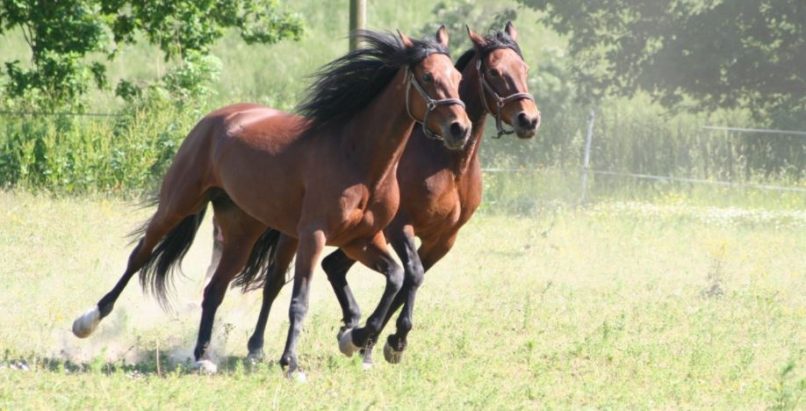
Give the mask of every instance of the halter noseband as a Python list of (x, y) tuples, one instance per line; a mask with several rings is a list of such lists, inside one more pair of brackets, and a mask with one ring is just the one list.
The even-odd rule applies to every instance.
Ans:
[[(406, 77), (408, 77), (408, 81), (405, 100), (407, 113), (416, 123), (420, 124), (425, 135), (432, 139), (443, 141), (444, 137), (433, 133), (428, 129), (427, 125), (428, 115), (439, 106), (456, 104), (465, 109), (465, 104), (459, 99), (452, 98), (440, 99), (433, 99), (419, 83), (410, 67), (407, 68)], [(421, 121), (416, 119), (412, 114), (410, 108), (409, 96), (412, 85), (424, 100), (426, 104), (426, 109), (424, 117)]]
[(486, 79), (482, 70), (482, 64), (483, 56), (479, 55), (476, 64), (481, 91), (482, 100), (485, 108), (489, 110), (489, 105), (486, 98), (485, 90), (489, 92), (495, 99), (496, 107), (496, 112), (492, 113), (496, 121), (496, 126), (498, 133), (494, 138), (499, 138), (503, 135), (513, 134), (516, 130), (504, 130), (501, 112), (502, 108), (510, 102), (525, 99), (535, 101), (533, 96), (529, 93), (522, 92), (512, 94), (502, 98), (489, 83)]

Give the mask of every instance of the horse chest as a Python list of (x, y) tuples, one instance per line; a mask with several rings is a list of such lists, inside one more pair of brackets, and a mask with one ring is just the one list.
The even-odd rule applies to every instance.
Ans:
[(349, 233), (362, 236), (370, 235), (381, 230), (390, 222), (397, 211), (399, 202), (399, 196), (388, 196), (383, 192), (375, 193), (371, 197), (367, 191), (363, 191), (342, 197), (342, 208), (346, 210), (341, 217), (340, 232)]

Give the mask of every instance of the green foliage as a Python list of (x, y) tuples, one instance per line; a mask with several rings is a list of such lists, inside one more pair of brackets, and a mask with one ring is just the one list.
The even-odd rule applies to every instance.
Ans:
[(213, 94), (212, 85), (219, 75), (221, 70), (221, 62), (217, 57), (210, 55), (204, 55), (198, 52), (193, 52), (186, 55), (182, 64), (174, 68), (165, 75), (162, 80), (167, 91), (179, 102), (184, 102), (193, 99), (199, 99), (207, 97)]
[[(310, 83), (306, 75), (346, 51), (347, 39), (332, 34), (346, 32), (347, 8), (335, 3), (302, 0), (288, 5), (294, 12), (305, 15), (306, 27), (313, 28), (298, 42), (281, 42), (268, 47), (244, 42), (243, 31), (229, 30), (219, 41), (208, 47), (209, 53), (187, 52), (163, 64), (165, 55), (141, 30), (137, 44), (117, 43), (116, 60), (109, 63), (109, 81), (124, 100), (124, 106), (108, 92), (90, 92), (87, 107), (94, 111), (121, 111), (118, 117), (68, 119), (49, 116), (13, 117), (0, 116), (0, 185), (58, 192), (139, 192), (152, 190), (181, 140), (206, 110), (237, 101), (254, 101), (290, 112)], [(398, 28), (410, 35), (433, 36), (437, 22), (449, 25), (454, 58), (468, 47), (464, 23), (481, 33), (502, 27), (502, 19), (515, 19), (521, 46), (529, 67), (529, 87), (542, 111), (543, 123), (535, 139), (524, 141), (509, 137), (492, 140), (493, 120), (488, 118), (486, 137), (481, 152), (484, 166), (546, 171), (545, 181), (533, 183), (541, 190), (530, 191), (490, 175), (491, 187), (503, 201), (522, 211), (532, 210), (535, 198), (576, 199), (585, 131), (591, 106), (578, 103), (575, 75), (579, 60), (567, 51), (566, 42), (553, 31), (538, 23), (541, 13), (513, 2), (446, 0), (435, 7), (426, 0), (380, 3), (368, 9), (370, 27), (391, 30)], [(733, 135), (700, 129), (706, 124), (756, 127), (775, 120), (753, 121), (749, 110), (718, 110), (713, 113), (670, 112), (640, 90), (631, 98), (605, 97), (596, 108), (592, 165), (597, 169), (709, 179), (803, 185), (806, 156), (806, 139), (790, 136)], [(629, 178), (597, 176), (594, 189), (627, 195), (632, 191), (662, 191), (663, 183), (643, 184)], [(17, 31), (1, 40), (0, 48), (19, 59), (23, 36)], [(77, 153), (115, 145), (116, 151), (104, 151), (95, 158)], [(114, 162), (112, 166), (101, 165), (101, 161)], [(137, 149), (145, 150), (139, 159)], [(79, 167), (78, 161), (90, 162)]]
[(48, 1), (32, 0), (4, 0), (0, 5), (0, 33), (15, 27), (20, 28), (31, 51), (31, 68), (26, 68), (17, 60), (5, 63), (5, 73), (10, 78), (5, 90), (8, 98), (48, 110), (67, 105), (82, 106), (78, 100), (87, 90), (92, 79), (98, 88), (106, 84), (104, 68), (101, 64), (83, 59), (88, 53), (103, 50), (106, 39), (104, 18), (99, 13), (97, 2), (93, 0)]
[(524, 4), (545, 12), (544, 22), (569, 38), (569, 54), (574, 58), (574, 77), (581, 92), (578, 96), (597, 100), (607, 92), (630, 96), (638, 90), (647, 91), (666, 106), (678, 106), (691, 96), (696, 102), (696, 108), (705, 109), (744, 107), (750, 109), (759, 119), (776, 112), (778, 125), (806, 127), (806, 79), (802, 74), (806, 61), (806, 3), (801, 0), (731, 0), (703, 1), (673, 0), (611, 0), (603, 1), (571, 0), (519, 0)]
[[(18, 60), (6, 62), (6, 74), (9, 80), (6, 86), (7, 107), (28, 106), (49, 111), (59, 108), (84, 108), (83, 99), (92, 82), (99, 88), (106, 87), (106, 64), (88, 59), (91, 52), (103, 52), (107, 60), (113, 59), (120, 44), (136, 42), (140, 33), (160, 48), (166, 60), (178, 62), (179, 67), (162, 82), (176, 94), (199, 97), (204, 94), (205, 82), (215, 71), (215, 64), (207, 56), (213, 43), (222, 37), (226, 29), (237, 29), (247, 43), (271, 44), (285, 38), (298, 39), (302, 32), (301, 19), (294, 14), (283, 11), (276, 0), (138, 1), (112, 0), (67, 0), (56, 2), (37, 0), (3, 0), (0, 4), (0, 34), (8, 30), (20, 28), (32, 53), (31, 67), (27, 68)], [(121, 97), (130, 98), (138, 94), (137, 85), (124, 79), (116, 88)]]
[(29, 117), (7, 118), (0, 125), (4, 139), (0, 139), (0, 186), (26, 188), (30, 190), (44, 190), (59, 194), (103, 192), (136, 195), (156, 189), (182, 140), (197, 119), (198, 112), (179, 109), (163, 89), (150, 90), (113, 121), (106, 118), (95, 118), (64, 116), (34, 119)]
[(447, 0), (437, 3), (432, 10), (433, 17), (432, 22), (424, 24), (419, 31), (419, 37), (433, 36), (439, 26), (444, 24), (450, 34), (450, 48), (456, 57), (472, 46), (466, 34), (466, 26), (477, 32), (484, 34), (492, 30), (502, 30), (507, 21), (513, 21), (517, 19), (517, 12), (512, 4), (507, 4), (488, 2), (479, 2), (471, 0)]
[(152, 43), (158, 45), (167, 59), (177, 56), (185, 57), (194, 52), (208, 53), (211, 45), (223, 35), (226, 28), (234, 28), (239, 30), (243, 39), (249, 44), (256, 43), (271, 44), (285, 38), (299, 38), (302, 33), (301, 21), (296, 15), (280, 11), (278, 0), (221, 0), (187, 1), (161, 0), (155, 1), (101, 0), (101, 6), (104, 13), (115, 16), (111, 27), (116, 42), (134, 42), (138, 31), (144, 32)]

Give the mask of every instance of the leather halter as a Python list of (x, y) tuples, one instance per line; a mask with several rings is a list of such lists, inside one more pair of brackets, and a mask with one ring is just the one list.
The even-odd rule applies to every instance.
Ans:
[[(465, 108), (465, 104), (459, 99), (452, 98), (440, 99), (433, 99), (420, 84), (412, 70), (408, 67), (406, 74), (408, 80), (408, 84), (406, 90), (406, 110), (411, 119), (422, 126), (422, 130), (427, 137), (437, 140), (444, 140), (444, 136), (435, 134), (428, 129), (427, 124), (428, 117), (438, 106), (455, 104)], [(424, 117), (421, 121), (415, 118), (410, 111), (410, 107), (409, 96), (412, 85), (424, 100), (426, 104), (426, 109)]]
[[(508, 135), (514, 133), (515, 129), (509, 130), (504, 130), (501, 112), (502, 108), (510, 102), (525, 99), (535, 101), (534, 97), (529, 93), (521, 92), (512, 94), (502, 98), (487, 80), (482, 69), (482, 62), (483, 58), (480, 54), (477, 59), (476, 67), (480, 84), (482, 101), (486, 109), (491, 111), (496, 121), (496, 126), (498, 133), (494, 138), (499, 138), (503, 135)], [(493, 113), (487, 101), (485, 90), (489, 92), (495, 99), (496, 107), (496, 111)]]

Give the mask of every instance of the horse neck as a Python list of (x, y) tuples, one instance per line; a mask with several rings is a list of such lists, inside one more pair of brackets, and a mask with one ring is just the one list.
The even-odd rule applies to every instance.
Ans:
[(369, 105), (345, 124), (341, 146), (360, 170), (362, 175), (367, 177), (366, 183), (371, 187), (376, 187), (391, 178), (394, 179), (397, 166), (412, 129), (414, 122), (408, 114), (404, 102), (406, 89), (405, 84), (405, 70), (401, 69), (380, 95)]
[(453, 154), (453, 170), (457, 178), (464, 176), (472, 164), (478, 164), (478, 155), (480, 147), (488, 112), (482, 101), (479, 79), (476, 67), (476, 63), (479, 57), (477, 54), (467, 65), (462, 72), (462, 81), (459, 88), (459, 92), (461, 99), (466, 103), (466, 112), (472, 123), (472, 129), (471, 134), (465, 147)]

